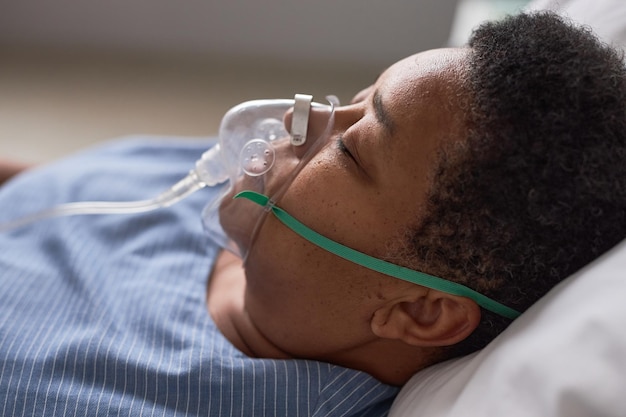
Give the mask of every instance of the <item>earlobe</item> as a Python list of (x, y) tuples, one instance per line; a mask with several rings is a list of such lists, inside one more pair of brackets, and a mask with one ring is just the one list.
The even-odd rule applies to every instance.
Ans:
[(434, 290), (428, 290), (428, 292), (413, 299), (400, 299), (378, 309), (372, 317), (370, 324), (373, 333), (381, 338), (399, 340), (409, 345), (424, 347), (449, 346), (458, 343), (470, 335), (477, 326), (480, 320), (480, 308), (475, 302), (465, 297), (456, 296)]

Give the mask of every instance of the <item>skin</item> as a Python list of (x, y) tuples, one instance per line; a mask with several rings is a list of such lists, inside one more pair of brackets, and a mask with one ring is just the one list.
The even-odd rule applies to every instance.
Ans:
[[(473, 301), (408, 283), (368, 270), (329, 253), (300, 238), (270, 214), (265, 218), (252, 245), (243, 237), (250, 227), (241, 213), (229, 206), (243, 203), (226, 199), (221, 215), (222, 224), (248, 254), (245, 263), (227, 253), (220, 255), (208, 287), (208, 308), (218, 327), (233, 344), (245, 353), (255, 357), (317, 359), (365, 371), (386, 383), (402, 385), (418, 370), (436, 361), (438, 347), (456, 343), (468, 336), (479, 322), (480, 310)], [(460, 80), (468, 52), (463, 49), (440, 49), (413, 55), (389, 67), (374, 84), (356, 95), (351, 104), (336, 108), (333, 134), (299, 173), (277, 204), (314, 230), (345, 245), (377, 257), (389, 256), (391, 242), (401, 241), (404, 231), (424, 216), (424, 202), (431, 185), (431, 173), (435, 166), (437, 151), (442, 144), (463, 137), (463, 115), (455, 99), (463, 92)], [(265, 183), (267, 194), (272, 195), (285, 180), (285, 170), (271, 170)], [(278, 149), (282, 158), (297, 163), (304, 150), (284, 145)], [(292, 116), (288, 113), (285, 118), (285, 126), (290, 126)], [(310, 130), (316, 130), (314, 114), (310, 121)], [(344, 152), (337, 138), (342, 138)]]
[(0, 185), (1, 185), (12, 177), (29, 168), (28, 164), (12, 161), (0, 159)]

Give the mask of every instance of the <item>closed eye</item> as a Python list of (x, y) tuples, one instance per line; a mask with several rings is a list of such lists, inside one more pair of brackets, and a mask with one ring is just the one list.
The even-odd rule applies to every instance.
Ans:
[(343, 155), (348, 157), (353, 160), (355, 159), (348, 148), (346, 146), (342, 136), (339, 136), (336, 140), (336, 146), (337, 148)]
[(362, 163), (359, 157), (358, 152), (356, 149), (351, 150), (346, 144), (341, 135), (335, 140), (336, 147), (343, 156), (349, 159), (353, 162), (357, 172), (364, 178), (368, 180), (368, 181), (372, 181), (373, 179)]

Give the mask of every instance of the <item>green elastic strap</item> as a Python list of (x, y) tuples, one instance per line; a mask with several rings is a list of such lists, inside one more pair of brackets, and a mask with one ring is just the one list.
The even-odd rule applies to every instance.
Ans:
[(374, 271), (419, 285), (458, 296), (470, 298), (483, 308), (510, 319), (516, 319), (521, 313), (463, 285), (424, 273), (396, 265), (370, 256), (350, 248), (332, 240), (314, 231), (274, 204), (267, 196), (251, 191), (242, 191), (233, 198), (245, 198), (264, 207), (268, 207), (281, 222), (293, 231), (310, 242), (340, 257)]

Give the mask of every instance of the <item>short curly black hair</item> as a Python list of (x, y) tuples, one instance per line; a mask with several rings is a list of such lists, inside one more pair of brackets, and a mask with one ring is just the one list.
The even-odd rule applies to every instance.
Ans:
[[(524, 311), (558, 283), (608, 250), (626, 237), (626, 73), (622, 55), (596, 38), (591, 32), (548, 12), (510, 16), (503, 20), (484, 24), (474, 31), (469, 42), (470, 57), (465, 85), (469, 94), (467, 117), (468, 135), (462, 146), (449, 147), (442, 151), (429, 200), (429, 215), (410, 235), (409, 247), (413, 258), (427, 262), (426, 272), (459, 282), (520, 311)], [(467, 340), (447, 349), (446, 358), (466, 354), (483, 347), (509, 325), (510, 321), (483, 309), (480, 326)]]

